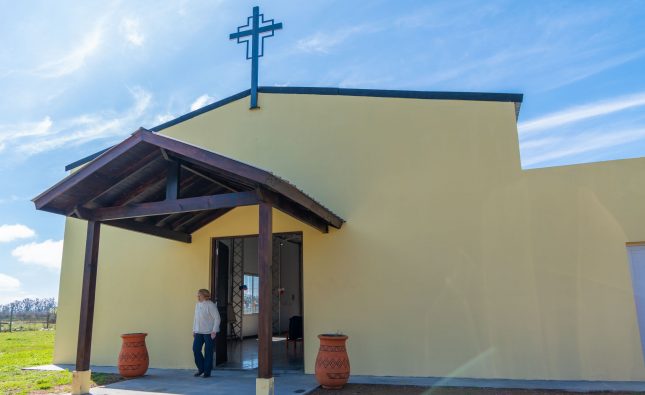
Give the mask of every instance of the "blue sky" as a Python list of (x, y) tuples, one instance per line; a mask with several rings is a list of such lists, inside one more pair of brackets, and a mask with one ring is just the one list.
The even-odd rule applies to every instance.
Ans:
[(451, 91), (517, 92), (526, 94), (518, 123), (523, 167), (528, 168), (645, 156), (645, 4), (641, 1), (377, 1), (174, 1), (102, 2), (40, 1), (20, 2), (0, 0), (0, 186), (0, 303), (27, 296), (49, 297), (57, 295), (64, 220), (57, 216), (36, 211), (29, 200), (64, 176), (64, 165), (123, 139), (140, 126), (151, 127), (211, 102), (249, 88), (249, 63), (244, 58), (244, 48), (228, 40), (228, 34), (246, 21), (253, 5), (259, 5), (267, 17), (284, 23), (284, 29), (267, 41), (266, 55), (261, 62), (260, 85), (316, 86)]

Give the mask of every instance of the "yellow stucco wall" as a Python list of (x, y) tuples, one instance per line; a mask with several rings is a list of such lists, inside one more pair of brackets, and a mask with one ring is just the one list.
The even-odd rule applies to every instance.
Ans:
[[(164, 130), (165, 134), (270, 170), (294, 183), (348, 221), (341, 229), (322, 234), (278, 212), (273, 231), (304, 231), (305, 371), (313, 371), (318, 333), (341, 331), (349, 335), (348, 345), (353, 374), (506, 378), (519, 379), (645, 380), (643, 364), (625, 242), (645, 240), (645, 159), (638, 159), (526, 171), (521, 171), (513, 103), (303, 95), (261, 94), (261, 110), (248, 111), (248, 97)], [(152, 367), (191, 367), (190, 334), (195, 289), (209, 286), (210, 237), (257, 233), (257, 207), (238, 208), (194, 234), (194, 242), (188, 245), (106, 227), (102, 231), (92, 357), (93, 364), (115, 364), (120, 344), (120, 332), (147, 331)], [(75, 354), (85, 223), (69, 219), (66, 226), (55, 362), (73, 362)]]

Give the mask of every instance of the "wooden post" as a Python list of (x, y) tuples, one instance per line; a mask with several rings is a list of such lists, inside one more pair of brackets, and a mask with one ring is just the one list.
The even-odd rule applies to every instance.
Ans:
[(179, 198), (179, 188), (180, 166), (179, 162), (173, 161), (169, 161), (167, 165), (166, 193), (165, 200), (175, 200)]
[(272, 258), (272, 207), (270, 203), (261, 202), (259, 205), (259, 225), (258, 248), (259, 294), (258, 353), (258, 378), (263, 379), (268, 379), (272, 378), (272, 274), (271, 270)]
[(80, 318), (78, 336), (76, 367), (76, 371), (88, 371), (90, 366), (91, 345), (96, 286), (97, 266), (99, 248), (100, 230), (100, 222), (89, 220), (87, 227), (87, 235), (86, 240), (81, 301)]

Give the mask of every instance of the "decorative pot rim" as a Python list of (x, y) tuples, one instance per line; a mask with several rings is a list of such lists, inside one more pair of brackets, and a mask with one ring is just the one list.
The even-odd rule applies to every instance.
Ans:
[(348, 339), (348, 336), (343, 334), (319, 334), (318, 337), (320, 339), (342, 340), (344, 340)]
[(142, 337), (140, 336), (146, 337), (147, 335), (147, 333), (126, 333), (121, 335), (122, 338), (133, 337)]

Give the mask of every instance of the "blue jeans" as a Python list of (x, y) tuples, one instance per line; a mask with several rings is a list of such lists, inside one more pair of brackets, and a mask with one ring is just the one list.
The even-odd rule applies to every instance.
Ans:
[[(204, 372), (205, 375), (210, 375), (213, 367), (213, 344), (214, 342), (210, 334), (201, 334), (197, 333), (199, 334), (195, 334), (193, 344), (193, 350), (195, 363), (199, 372)], [(202, 354), (202, 347), (204, 347), (204, 354)]]

